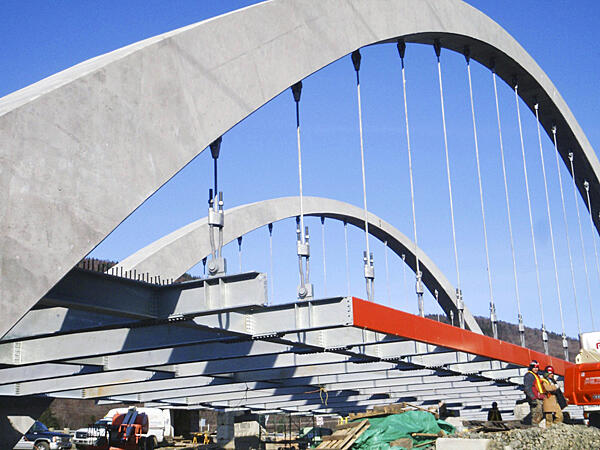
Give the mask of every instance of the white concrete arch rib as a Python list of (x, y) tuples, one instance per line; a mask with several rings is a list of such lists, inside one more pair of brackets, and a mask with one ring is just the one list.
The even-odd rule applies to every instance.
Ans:
[[(177, 278), (210, 254), (210, 248), (207, 219), (203, 218), (179, 229), (152, 243), (121, 261), (113, 270), (135, 270), (139, 273), (148, 273), (153, 276), (158, 275), (166, 279)], [(254, 203), (233, 208), (225, 212), (224, 244), (234, 241), (239, 237), (269, 224), (300, 215), (298, 197), (283, 197)], [(364, 230), (364, 210), (353, 205), (332, 199), (313, 197), (304, 197), (304, 214), (308, 216), (326, 217), (346, 222)], [(458, 318), (454, 288), (441, 271), (421, 249), (417, 249), (424, 284), (432, 294), (436, 289), (439, 293), (439, 304), (449, 317), (450, 311)], [(369, 212), (369, 233), (381, 241), (387, 241), (389, 248), (399, 256), (406, 254), (406, 263), (415, 271), (414, 242), (390, 224)], [(466, 327), (474, 332), (482, 333), (480, 328), (466, 307), (464, 311)]]
[(581, 192), (584, 177), (591, 182), (592, 204), (598, 204), (599, 162), (577, 122), (550, 80), (521, 46), (491, 19), (460, 0), (272, 0), (152, 38), (85, 62), (0, 99), (0, 275), (0, 337), (62, 277), (145, 200), (211, 142), (294, 83), (360, 47), (403, 37), (409, 42), (430, 43), (438, 37), (443, 46), (460, 51), (468, 43), (473, 58), (487, 65), (494, 56), (498, 74), (507, 81), (518, 76), (522, 98), (531, 106), (535, 94), (541, 105), (541, 121), (546, 131), (555, 121), (559, 128), (559, 148), (563, 157), (570, 148), (578, 159), (578, 186)]

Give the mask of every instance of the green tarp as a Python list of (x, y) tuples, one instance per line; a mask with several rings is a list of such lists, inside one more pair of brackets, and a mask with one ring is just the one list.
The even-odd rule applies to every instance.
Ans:
[(352, 447), (353, 449), (366, 450), (377, 450), (400, 449), (404, 447), (391, 447), (389, 443), (401, 438), (412, 438), (414, 444), (422, 443), (433, 438), (413, 438), (410, 433), (428, 433), (437, 434), (442, 430), (447, 434), (453, 434), (455, 430), (453, 426), (442, 420), (436, 420), (433, 414), (422, 411), (410, 411), (398, 414), (381, 417), (369, 418), (370, 427), (356, 440)]

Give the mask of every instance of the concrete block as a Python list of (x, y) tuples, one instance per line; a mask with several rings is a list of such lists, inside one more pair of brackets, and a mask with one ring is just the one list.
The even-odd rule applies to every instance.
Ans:
[(514, 413), (515, 419), (516, 420), (521, 420), (525, 417), (530, 413), (530, 408), (529, 404), (525, 403), (521, 403), (523, 404), (519, 404), (515, 405)]
[(465, 427), (464, 427), (462, 419), (455, 417), (449, 417), (445, 419), (444, 420), (455, 428), (457, 432), (461, 432), (464, 431)]
[(236, 412), (219, 412), (217, 418), (217, 443), (221, 448), (228, 449), (235, 449), (234, 432), (234, 423)]
[(472, 439), (450, 438), (438, 438), (436, 442), (436, 450), (486, 450), (491, 448), (491, 439)]

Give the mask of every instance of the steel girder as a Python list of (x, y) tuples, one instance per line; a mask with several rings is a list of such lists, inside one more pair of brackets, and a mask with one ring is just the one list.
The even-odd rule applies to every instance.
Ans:
[(163, 285), (116, 276), (76, 268), (72, 270), (40, 300), (35, 309), (28, 312), (0, 341), (1, 342), (59, 334), (82, 332), (87, 330), (114, 329), (125, 327), (135, 327), (154, 322), (172, 324), (180, 320), (204, 314), (227, 311), (232, 308), (239, 308), (267, 305), (266, 275), (254, 272), (198, 280), (182, 283)]
[[(225, 408), (240, 404), (261, 405), (291, 402), (295, 405), (315, 400), (314, 391), (322, 388), (338, 399), (356, 396), (356, 404), (374, 396), (387, 396), (387, 400), (410, 396), (427, 402), (433, 395), (451, 397), (458, 389), (463, 394), (483, 392), (494, 393), (506, 383), (513, 392), (523, 370), (517, 365), (457, 351), (461, 347), (452, 343), (453, 349), (428, 344), (429, 336), (404, 335), (402, 327), (391, 330), (361, 324), (355, 308), (365, 308), (361, 300), (350, 298), (337, 298), (265, 307), (264, 279), (258, 274), (245, 274), (219, 281), (185, 283), (169, 287), (168, 295), (160, 286), (77, 270), (30, 315), (36, 320), (25, 320), (0, 345), (0, 361), (17, 366), (0, 370), (0, 392), (20, 396), (43, 393), (59, 397), (109, 399), (117, 401), (152, 401), (175, 405), (209, 404)], [(92, 295), (84, 294), (85, 300), (75, 299), (67, 293), (76, 291), (77, 281), (86, 287), (81, 291), (91, 293), (107, 280), (116, 293), (123, 284), (131, 287), (132, 304), (120, 309), (118, 300), (98, 308)], [(30, 326), (56, 310), (64, 311), (63, 319), (73, 312), (91, 312), (102, 319), (102, 329), (68, 320), (64, 327), (48, 327), (44, 332)], [(225, 284), (238, 294), (217, 310), (207, 299), (209, 290), (223, 295)], [(36, 380), (28, 379), (34, 366), (42, 369)], [(158, 307), (157, 295), (171, 305)], [(410, 315), (410, 321), (433, 322)], [(481, 335), (459, 330), (470, 338)]]
[[(163, 399), (153, 398), (149, 401), (164, 400), (168, 403), (172, 401), (182, 403), (183, 398), (188, 405), (199, 404), (209, 404), (224, 405), (219, 402), (239, 403), (240, 400), (245, 400), (245, 404), (250, 405), (252, 401), (267, 402), (300, 399), (306, 396), (298, 394), (307, 394), (309, 398), (315, 398), (315, 393), (320, 396), (330, 392), (335, 396), (339, 392), (347, 392), (364, 395), (389, 394), (411, 392), (416, 395), (420, 393), (442, 394), (447, 395), (458, 391), (462, 388), (490, 387), (491, 392), (504, 387), (513, 392), (517, 387), (511, 384), (499, 386), (490, 381), (476, 381), (458, 377), (454, 380), (448, 380), (438, 377), (428, 377), (422, 382), (417, 381), (399, 382), (380, 387), (364, 388), (353, 386), (349, 383), (344, 387), (338, 386), (323, 386), (319, 389), (299, 392), (295, 391), (297, 388), (286, 388), (246, 391), (240, 391), (231, 393), (215, 394), (208, 392), (197, 395), (189, 395), (174, 397)], [(288, 392), (289, 389), (293, 389), (293, 392)]]

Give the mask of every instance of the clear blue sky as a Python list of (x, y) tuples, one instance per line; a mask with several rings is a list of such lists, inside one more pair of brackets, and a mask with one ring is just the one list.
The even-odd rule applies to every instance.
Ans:
[[(54, 2), (6, 0), (0, 5), (0, 81), (0, 97), (77, 63), (137, 41), (255, 3), (251, 1), (70, 1)], [(596, 124), (600, 113), (600, 53), (597, 46), (600, 3), (592, 0), (566, 1), (501, 1), (469, 0), (512, 34), (544, 69), (564, 97), (594, 147), (600, 146), (600, 130)], [(302, 101), (302, 135), (305, 194), (337, 198), (361, 206), (362, 196), (354, 75), (348, 56), (306, 79)], [(399, 64), (395, 47), (389, 44), (364, 48), (361, 74), (369, 209), (412, 237)], [(451, 239), (435, 59), (431, 47), (412, 45), (407, 49), (408, 96), (416, 178), (419, 243), (454, 284), (456, 279)], [(284, 93), (224, 135), (220, 172), (227, 207), (298, 192), (294, 109), (290, 92)], [(462, 285), (467, 306), (476, 314), (487, 315), (489, 302), (464, 59), (447, 51), (443, 53), (444, 77)], [(206, 151), (155, 195), (91, 254), (96, 257), (118, 260), (167, 233), (205, 215), (207, 191), (212, 182), (210, 154)], [(516, 321), (516, 313), (490, 74), (487, 69), (473, 65), (494, 291), (500, 320)], [(525, 324), (539, 327), (540, 322), (512, 92), (506, 85), (499, 85), (516, 241), (521, 250), (517, 255)], [(530, 113), (522, 109), (523, 115), (545, 307), (547, 328), (560, 332), (556, 295), (535, 125)], [(571, 284), (551, 142), (544, 137), (544, 148), (549, 180), (567, 334), (577, 334)], [(414, 275), (407, 269), (405, 282), (401, 262), (389, 254), (391, 299), (388, 299), (383, 245), (374, 243), (377, 301), (415, 313)], [(291, 221), (275, 226), (275, 302), (294, 300), (298, 280), (295, 251), (295, 224)], [(346, 286), (342, 225), (328, 221), (326, 232), (328, 295), (346, 295)], [(267, 229), (244, 237), (243, 270), (269, 271)], [(362, 264), (363, 236), (357, 229), (350, 232), (352, 294), (365, 298)], [(308, 220), (312, 237), (312, 275), (318, 297), (324, 295), (320, 221)], [(575, 276), (583, 331), (591, 329), (585, 279), (582, 268)], [(571, 243), (576, 264), (583, 266), (572, 192), (567, 190)], [(600, 290), (588, 224), (584, 222), (584, 235), (593, 298)], [(237, 245), (226, 251), (232, 271), (238, 271)], [(426, 298), (426, 312), (439, 312), (431, 297)], [(594, 316), (599, 327), (600, 311)]]

